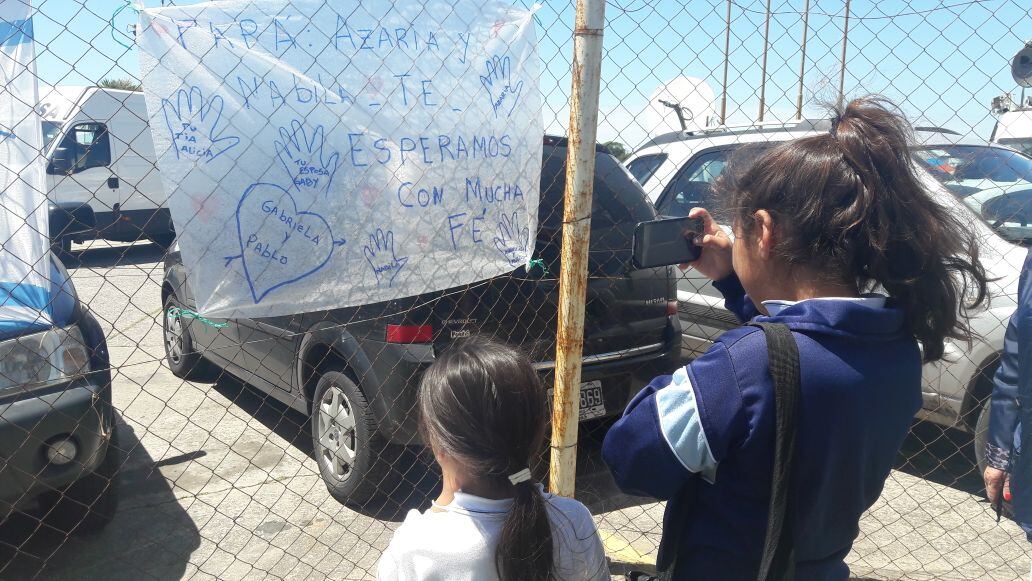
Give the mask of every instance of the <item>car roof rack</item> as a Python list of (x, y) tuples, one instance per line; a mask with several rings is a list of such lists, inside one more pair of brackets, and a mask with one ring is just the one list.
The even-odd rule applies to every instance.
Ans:
[(667, 144), (694, 138), (718, 135), (739, 135), (759, 133), (798, 131), (830, 131), (831, 121), (825, 118), (805, 119), (784, 122), (779, 121), (729, 125), (718, 125), (697, 130), (682, 130), (671, 132), (657, 136), (649, 141), (639, 149), (655, 145)]
[(942, 134), (961, 136), (961, 133), (947, 128), (942, 127), (930, 126), (916, 126), (912, 128), (916, 132), (943, 133)]

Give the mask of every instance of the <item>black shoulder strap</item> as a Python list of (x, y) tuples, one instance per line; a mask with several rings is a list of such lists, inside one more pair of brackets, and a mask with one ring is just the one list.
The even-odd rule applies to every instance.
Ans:
[(759, 581), (792, 581), (795, 577), (795, 557), (794, 548), (795, 526), (795, 476), (794, 463), (797, 419), (800, 393), (800, 369), (798, 348), (791, 331), (786, 325), (779, 323), (749, 323), (764, 330), (768, 350), (769, 368), (775, 388), (776, 431), (773, 474), (768, 525), (758, 577)]

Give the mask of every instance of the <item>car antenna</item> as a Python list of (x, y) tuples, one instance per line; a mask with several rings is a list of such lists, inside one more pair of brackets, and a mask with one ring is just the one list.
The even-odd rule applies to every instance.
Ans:
[(687, 133), (687, 125), (684, 113), (684, 107), (679, 103), (672, 103), (662, 99), (657, 99), (661, 104), (674, 110), (676, 113), (680, 122), (681, 130)]

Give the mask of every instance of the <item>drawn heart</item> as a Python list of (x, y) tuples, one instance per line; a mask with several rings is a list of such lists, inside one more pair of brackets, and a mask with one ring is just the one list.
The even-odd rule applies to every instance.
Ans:
[(275, 184), (257, 183), (248, 187), (240, 199), (236, 211), (236, 221), (244, 273), (256, 305), (271, 292), (279, 288), (299, 281), (318, 272), (329, 263), (334, 247), (343, 243), (334, 239), (329, 224), (321, 215), (308, 211), (298, 211), (295, 198), (285, 189)]

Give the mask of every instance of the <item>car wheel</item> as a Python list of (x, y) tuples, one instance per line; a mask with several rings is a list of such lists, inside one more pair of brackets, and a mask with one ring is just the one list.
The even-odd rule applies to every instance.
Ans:
[(365, 397), (357, 385), (346, 375), (338, 371), (326, 371), (319, 379), (313, 399), (311, 424), (314, 450), (322, 478), (332, 496), (342, 502), (354, 505), (361, 505), (378, 496), (388, 494), (386, 479), (392, 468), (392, 461), (400, 457), (400, 447), (392, 445), (380, 434)]
[(194, 348), (189, 326), (181, 315), (176, 313), (174, 309), (183, 309), (184, 307), (176, 295), (172, 294), (167, 300), (163, 313), (163, 337), (166, 356), (166, 360), (173, 374), (177, 377), (193, 381), (211, 381), (215, 375), (215, 366), (203, 358)]
[(117, 426), (113, 426), (111, 435), (104, 459), (95, 471), (74, 482), (62, 491), (54, 493), (49, 503), (49, 509), (44, 518), (45, 524), (66, 534), (70, 533), (89, 535), (99, 533), (113, 520), (119, 503), (120, 491), (118, 472), (122, 463), (123, 455), (119, 445)]

